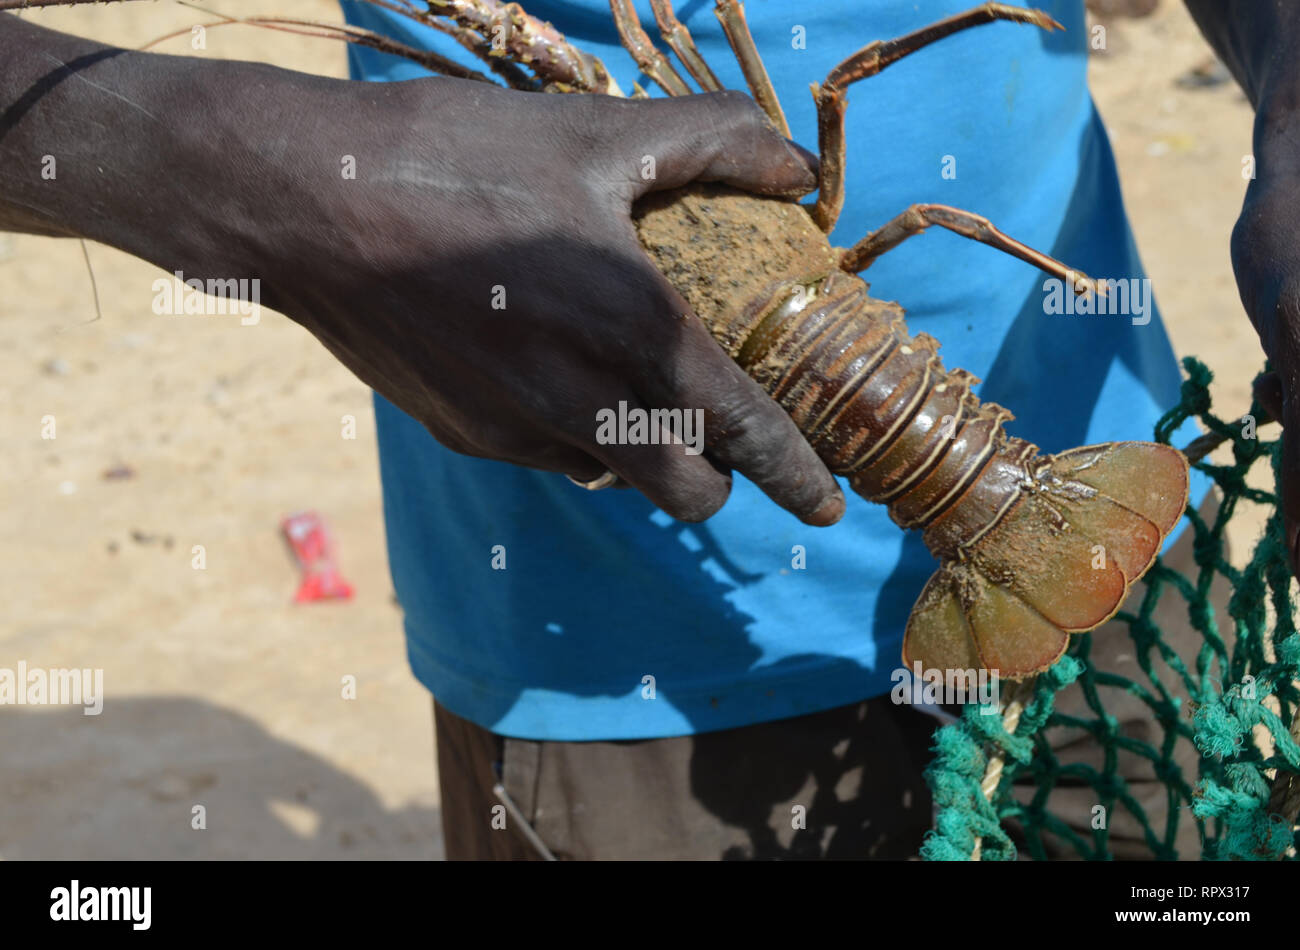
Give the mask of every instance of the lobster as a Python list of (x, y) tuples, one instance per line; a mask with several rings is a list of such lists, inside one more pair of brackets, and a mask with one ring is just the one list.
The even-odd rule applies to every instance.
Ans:
[[(1059, 29), (1043, 12), (988, 2), (891, 42), (874, 42), (838, 64), (816, 88), (821, 162), (820, 194), (812, 209), (705, 184), (648, 196), (633, 211), (640, 239), (652, 259), (728, 353), (786, 410), (832, 472), (845, 477), (856, 494), (882, 504), (900, 527), (922, 531), (925, 545), (942, 562), (914, 605), (904, 633), (903, 663), (925, 669), (987, 669), (1014, 680), (1046, 670), (1067, 650), (1070, 633), (1090, 631), (1111, 617), (1152, 562), (1188, 503), (1188, 464), (1183, 454), (1168, 446), (1143, 442), (1107, 443), (1050, 455), (1002, 430), (1012, 413), (993, 403), (981, 403), (971, 390), (978, 380), (965, 370), (945, 370), (929, 334), (909, 335), (900, 306), (873, 298), (857, 273), (906, 238), (934, 224), (991, 245), (1058, 275), (1083, 292), (1097, 292), (1096, 284), (1002, 234), (983, 218), (941, 205), (916, 205), (843, 252), (827, 242), (843, 199), (845, 91), (850, 84), (955, 31), (1000, 19)], [(786, 126), (736, 0), (719, 0), (717, 12), (758, 103), (783, 131)], [(705, 89), (710, 78), (667, 0), (656, 0), (653, 8), (666, 39)], [(611, 3), (628, 49), (646, 50), (627, 2)], [(647, 55), (637, 60), (651, 77), (668, 68)]]
[[(1063, 280), (1078, 293), (1104, 293), (1104, 286), (1004, 234), (977, 214), (938, 204), (916, 204), (845, 250), (828, 241), (843, 204), (846, 153), (844, 126), (848, 87), (932, 43), (973, 26), (1004, 20), (1051, 30), (1063, 27), (1044, 12), (991, 1), (895, 39), (870, 43), (840, 62), (813, 91), (817, 106), (820, 161), (818, 198), (811, 207), (708, 183), (652, 193), (633, 206), (633, 219), (644, 250), (728, 354), (785, 409), (827, 466), (867, 500), (883, 504), (900, 527), (918, 531), (941, 565), (925, 586), (905, 625), (903, 663), (927, 671), (984, 669), (1014, 681), (1046, 670), (1067, 651), (1071, 634), (1092, 630), (1113, 616), (1151, 564), (1188, 504), (1188, 461), (1168, 445), (1137, 441), (1109, 442), (1050, 455), (1003, 430), (1012, 413), (973, 394), (978, 379), (962, 369), (945, 370), (932, 336), (909, 333), (899, 304), (874, 298), (858, 274), (905, 239), (936, 225), (1010, 254)], [(518, 3), (469, 0), (368, 0), (453, 35), (513, 88), (560, 93), (624, 94), (598, 59), (572, 46), (554, 27), (527, 14)], [(741, 0), (716, 0), (716, 13), (756, 102), (787, 139), (789, 128), (746, 22)], [(610, 0), (622, 43), (642, 71), (671, 95), (693, 94), (685, 79), (645, 33), (629, 0)], [(650, 0), (664, 42), (704, 92), (722, 89), (669, 0)], [(429, 53), (350, 27), (334, 29), (346, 39), (408, 56), (434, 70), (475, 80), (488, 78)], [(278, 20), (281, 28), (303, 27), (306, 21)]]

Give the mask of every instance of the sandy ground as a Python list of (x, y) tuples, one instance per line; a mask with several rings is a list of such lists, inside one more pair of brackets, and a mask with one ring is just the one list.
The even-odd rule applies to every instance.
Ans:
[[(250, 328), (230, 318), (158, 317), (149, 311), (157, 270), (102, 246), (89, 247), (104, 312), (97, 323), (81, 248), (74, 243), (0, 234), (0, 438), (10, 465), (0, 473), (0, 603), (0, 666), (102, 667), (108, 696), (102, 716), (85, 718), (78, 709), (0, 710), (0, 857), (11, 858), (206, 857), (435, 857), (441, 850), (428, 694), (409, 675), (385, 558), (370, 393), (303, 330), (272, 313)], [(1240, 160), (1249, 147), (1250, 110), (1233, 85), (1186, 89), (1175, 82), (1209, 55), (1180, 5), (1166, 0), (1152, 19), (1109, 24), (1107, 51), (1094, 56), (1094, 88), (1119, 152), (1128, 207), (1179, 353), (1201, 354), (1219, 374), (1215, 397), (1232, 414), (1244, 409), (1261, 354), (1237, 299), (1227, 255), (1228, 235), (1244, 189)], [(304, 507), (321, 511), (333, 527), (344, 572), (358, 592), (350, 603), (292, 606), (297, 574), (277, 533), (281, 516)], [(127, 46), (193, 23), (194, 12), (164, 3), (33, 12), (38, 21)], [(208, 32), (206, 55), (262, 60), (342, 76), (343, 50), (332, 43), (231, 26)], [(330, 0), (259, 0), (238, 9), (338, 20)], [(206, 807), (206, 831), (190, 827), (195, 803)], [(1235, 540), (1242, 549), (1258, 525), (1246, 521)], [(40, 438), (45, 416), (54, 416), (56, 439)], [(191, 567), (195, 544), (206, 550), (206, 569)], [(341, 696), (346, 676), (357, 677), (356, 699)], [(115, 465), (132, 469), (130, 479), (104, 479)], [(340, 435), (347, 415), (356, 419), (356, 439)], [(191, 53), (186, 38), (163, 49)]]

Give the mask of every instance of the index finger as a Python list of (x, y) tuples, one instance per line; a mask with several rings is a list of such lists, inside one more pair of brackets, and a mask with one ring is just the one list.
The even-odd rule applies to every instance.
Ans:
[(747, 476), (775, 502), (810, 525), (827, 526), (839, 521), (845, 511), (845, 500), (838, 483), (786, 412), (722, 350), (698, 320), (690, 317), (680, 323), (682, 330), (672, 357), (671, 370), (638, 383), (647, 401), (655, 405), (701, 407), (704, 411), (706, 452), (718, 462)]

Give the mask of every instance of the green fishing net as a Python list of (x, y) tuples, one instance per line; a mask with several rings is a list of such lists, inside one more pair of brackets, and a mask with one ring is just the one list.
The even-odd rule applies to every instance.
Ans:
[[(1158, 560), (1149, 572), (1139, 611), (1117, 615), (1128, 627), (1140, 676), (1123, 676), (1092, 664), (1092, 635), (1078, 635), (1061, 661), (1029, 682), (1003, 686), (996, 715), (967, 704), (959, 721), (936, 732), (935, 757), (927, 773), (937, 812), (935, 826), (921, 850), (926, 860), (1009, 860), (1063, 855), (1098, 860), (1115, 858), (1111, 830), (1120, 811), (1141, 829), (1139, 837), (1152, 859), (1297, 860), (1296, 810), (1300, 809), (1300, 638), (1295, 628), (1285, 532), (1276, 492), (1250, 487), (1246, 476), (1259, 465), (1275, 487), (1281, 464), (1281, 439), (1263, 440), (1253, 424), (1224, 420), (1211, 413), (1210, 370), (1188, 357), (1180, 402), (1158, 422), (1155, 437), (1163, 443), (1190, 417), (1201, 419), (1210, 442), (1231, 443), (1231, 463), (1193, 462), (1216, 483), (1223, 499), (1210, 524), (1193, 509), (1186, 512), (1194, 538), (1195, 576), (1184, 576)], [(1270, 518), (1244, 569), (1234, 569), (1225, 557), (1225, 531), (1243, 499), (1265, 506)], [(1165, 792), (1163, 816), (1153, 821), (1118, 768), (1122, 754), (1144, 758)], [(1179, 598), (1200, 641), (1194, 656), (1180, 655), (1166, 643), (1154, 616), (1166, 598)], [(1122, 729), (1103, 701), (1118, 690), (1141, 701), (1153, 725), (1145, 741)], [(1102, 820), (1081, 823), (1051, 811), (1053, 789), (1087, 787)], [(1062, 760), (1053, 749), (1051, 734), (1057, 729), (1084, 730), (1101, 749), (1094, 765)], [(1087, 715), (1067, 715), (1055, 709), (1059, 692), (1077, 682), (1086, 701)], [(1231, 586), (1225, 625), (1211, 603), (1210, 591), (1222, 578)], [(1185, 822), (1195, 822), (1200, 853), (1187, 854)], [(1257, 403), (1249, 411), (1254, 420), (1267, 418)], [(1178, 754), (1192, 743), (1195, 755)]]

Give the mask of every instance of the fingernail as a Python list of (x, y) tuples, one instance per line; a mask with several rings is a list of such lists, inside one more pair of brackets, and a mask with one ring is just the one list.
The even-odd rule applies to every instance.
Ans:
[(842, 494), (836, 494), (825, 501), (809, 518), (809, 523), (818, 526), (829, 526), (839, 521), (845, 511), (845, 500)]

